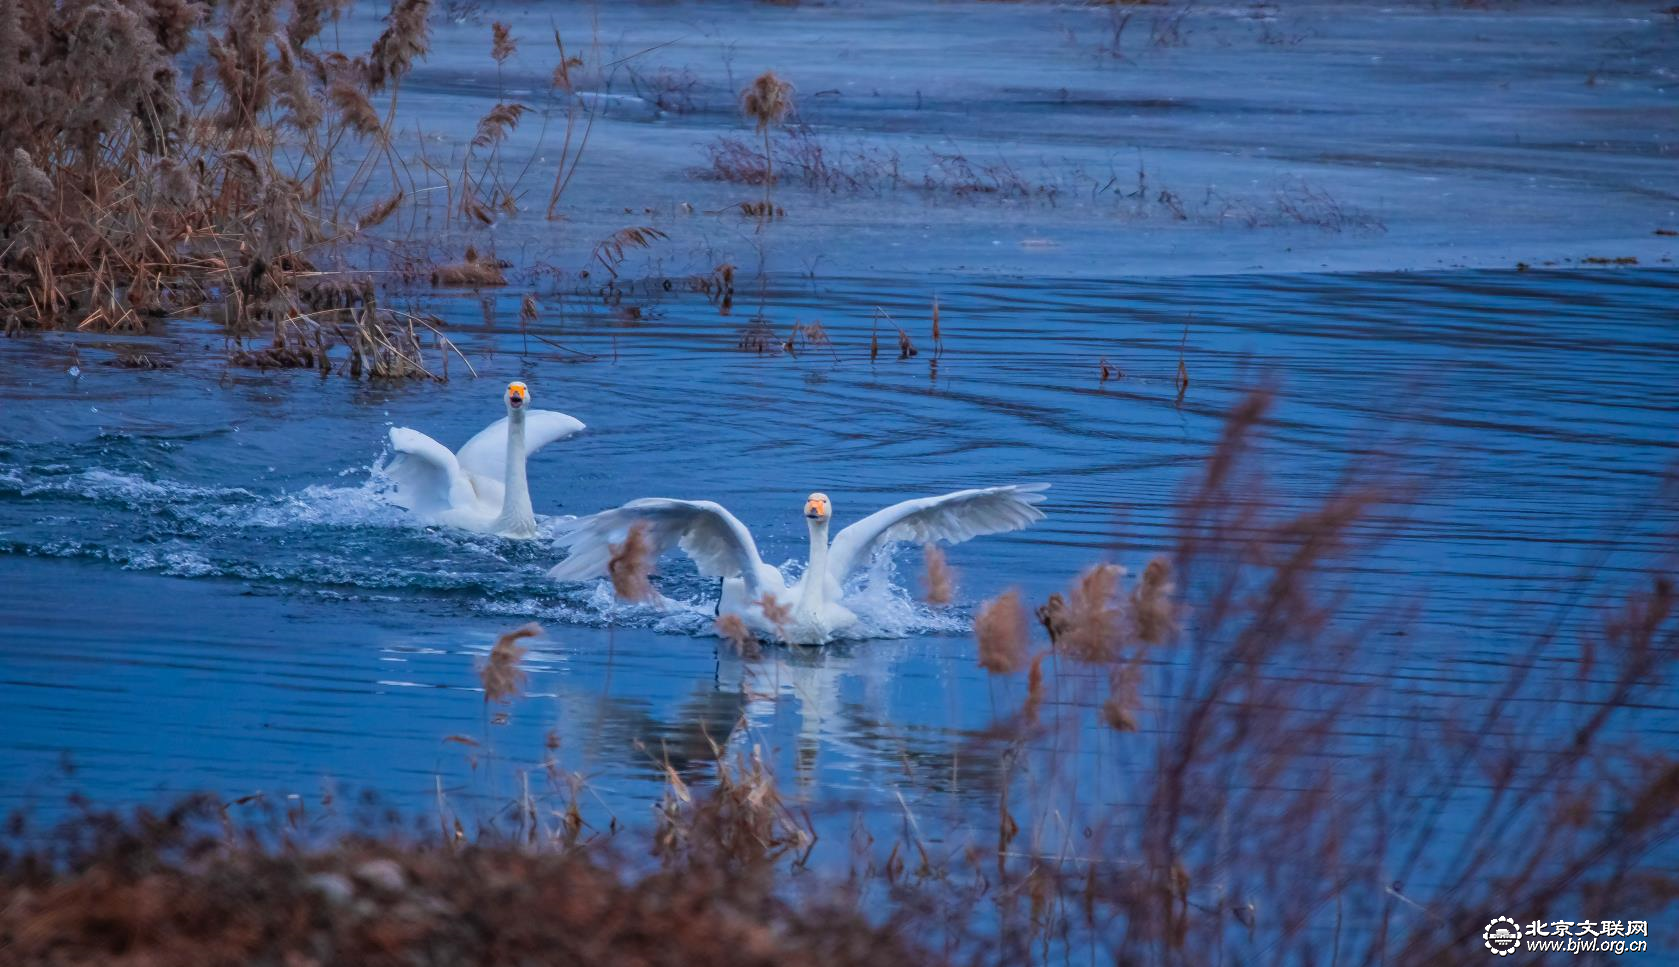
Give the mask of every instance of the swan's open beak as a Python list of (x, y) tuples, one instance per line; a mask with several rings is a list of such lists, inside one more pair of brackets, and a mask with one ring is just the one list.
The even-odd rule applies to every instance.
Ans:
[(808, 498), (805, 507), (805, 515), (807, 519), (818, 520), (828, 519), (830, 512), (829, 500), (823, 495), (817, 494)]
[(508, 386), (507, 397), (509, 406), (516, 410), (522, 408), (528, 397), (528, 388), (521, 382), (514, 382)]

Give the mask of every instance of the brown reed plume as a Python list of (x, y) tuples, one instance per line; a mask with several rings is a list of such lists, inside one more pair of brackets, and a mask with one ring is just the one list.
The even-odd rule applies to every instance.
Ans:
[(950, 604), (954, 597), (955, 573), (948, 563), (945, 552), (936, 545), (930, 543), (923, 546), (924, 569), (923, 578), (923, 600), (930, 605), (943, 606)]
[(1141, 578), (1134, 588), (1130, 600), (1130, 612), (1133, 633), (1137, 641), (1147, 644), (1162, 644), (1177, 633), (1177, 606), (1173, 596), (1175, 588), (1171, 578), (1171, 565), (1168, 558), (1159, 555), (1148, 562)]
[(715, 622), (715, 630), (722, 639), (729, 644), (736, 654), (749, 660), (760, 658), (762, 654), (761, 645), (757, 637), (738, 614), (726, 614), (718, 617)]
[(791, 606), (781, 604), (773, 595), (766, 592), (753, 603), (760, 608), (765, 618), (779, 633), (783, 633), (790, 622), (792, 617), (792, 610)]
[(492, 24), (492, 44), (491, 57), (500, 68), (516, 51), (517, 44), (512, 36), (510, 27), (503, 22), (497, 21)]
[(414, 61), (424, 57), (429, 51), (430, 34), (428, 21), (432, 0), (394, 0), (386, 21), (386, 28), (375, 41), (369, 59), (368, 78), (372, 91), (382, 91), (388, 85), (399, 85), (403, 77), (411, 71)]
[(741, 93), (741, 106), (743, 114), (753, 121), (763, 141), (765, 170), (763, 206), (765, 211), (774, 211), (770, 198), (770, 189), (775, 179), (770, 137), (770, 127), (783, 123), (795, 110), (794, 87), (771, 71), (765, 70)]
[(641, 603), (656, 601), (659, 596), (650, 581), (655, 556), (650, 535), (650, 527), (644, 522), (638, 521), (630, 526), (623, 541), (609, 545), (610, 553), (608, 573), (616, 596), (622, 600)]
[(1026, 666), (1030, 644), (1030, 631), (1021, 593), (1018, 588), (1011, 588), (980, 605), (974, 620), (974, 632), (978, 645), (979, 665), (992, 674), (1014, 675)]
[(1126, 570), (1117, 564), (1101, 563), (1083, 571), (1065, 595), (1053, 595), (1037, 612), (1056, 650), (1078, 661), (1089, 663), (1105, 663), (1113, 660), (1124, 645), (1125, 613), (1122, 604), (1120, 585)]
[(486, 703), (506, 703), (522, 694), (527, 677), (520, 664), (527, 651), (520, 641), (542, 634), (543, 628), (535, 623), (530, 623), (499, 636), (486, 659), (479, 664), (479, 673)]
[(1128, 662), (1121, 662), (1110, 669), (1108, 678), (1109, 694), (1102, 704), (1100, 711), (1102, 720), (1110, 727), (1119, 732), (1137, 732), (1140, 706), (1139, 688), (1141, 681), (1141, 672), (1135, 664)]

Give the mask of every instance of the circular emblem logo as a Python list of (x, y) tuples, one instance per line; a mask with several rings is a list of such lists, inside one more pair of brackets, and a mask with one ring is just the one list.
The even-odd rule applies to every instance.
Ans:
[(1498, 956), (1507, 956), (1517, 951), (1521, 944), (1521, 929), (1515, 921), (1508, 917), (1500, 916), (1489, 922), (1483, 932), (1483, 940), (1488, 950)]

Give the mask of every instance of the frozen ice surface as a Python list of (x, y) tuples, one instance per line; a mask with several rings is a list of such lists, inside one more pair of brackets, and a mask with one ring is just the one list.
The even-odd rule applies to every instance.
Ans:
[[(385, 228), (449, 246), (488, 243), (517, 266), (545, 261), (572, 273), (586, 266), (595, 242), (628, 225), (655, 225), (671, 238), (627, 262), (625, 272), (678, 275), (729, 261), (747, 270), (853, 276), (902, 271), (1087, 277), (1283, 271), (1494, 267), (1628, 257), (1659, 266), (1679, 245), (1655, 231), (1679, 226), (1679, 18), (1643, 4), (1508, 3), (1473, 9), (1431, 4), (1086, 5), (841, 1), (792, 7), (761, 3), (489, 4), (457, 23), (436, 12), (431, 54), (402, 86), (400, 147), (423, 187), (444, 182), (414, 159), (455, 171), (479, 117), (500, 99), (533, 108), (502, 150), (501, 170), (518, 180), (519, 213), (473, 229), (442, 222), (442, 190), (430, 218)], [(841, 170), (857, 152), (899, 159), (897, 180), (876, 172), (863, 187), (811, 188), (787, 170), (771, 196), (788, 214), (762, 229), (737, 206), (763, 198), (762, 186), (703, 179), (708, 145), (725, 136), (760, 143), (738, 109), (738, 90), (769, 68), (797, 86), (798, 122)], [(593, 116), (582, 161), (553, 222), (544, 218), (569, 101), (551, 93), (555, 29), (584, 66), (573, 69), (584, 110)], [(364, 49), (381, 27), (382, 4), (360, 3), (338, 28), (346, 50)], [(509, 22), (520, 48), (499, 71), (489, 56), (491, 21)], [(961, 157), (977, 175), (959, 192), (963, 180), (937, 170), (934, 153)]]

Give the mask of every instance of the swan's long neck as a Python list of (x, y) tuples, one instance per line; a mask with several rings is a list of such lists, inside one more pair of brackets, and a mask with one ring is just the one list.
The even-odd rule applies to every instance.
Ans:
[(813, 616), (820, 614), (825, 604), (829, 546), (828, 539), (828, 520), (807, 518), (810, 540), (810, 549), (808, 565), (802, 580), (802, 592), (797, 608), (800, 614)]
[(502, 510), (495, 527), (497, 532), (517, 536), (531, 536), (537, 532), (526, 474), (525, 417), (523, 409), (511, 409), (508, 418), (504, 500)]

